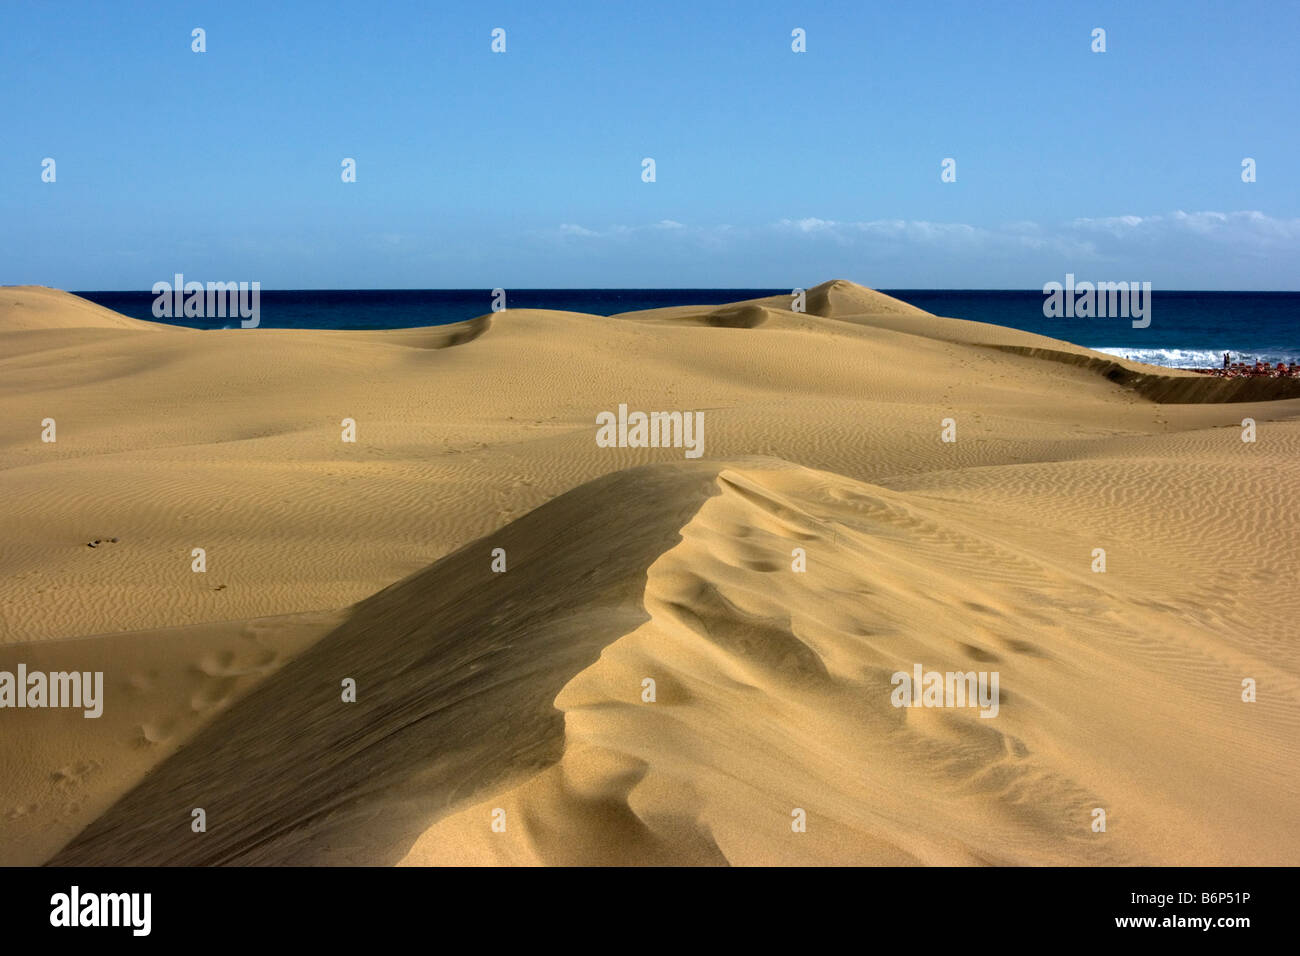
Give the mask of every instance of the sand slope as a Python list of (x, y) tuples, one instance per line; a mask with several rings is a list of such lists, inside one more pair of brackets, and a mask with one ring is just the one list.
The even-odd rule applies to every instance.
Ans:
[[(603, 317), (515, 309), (454, 327), (378, 332), (189, 332), (103, 317), (50, 290), (0, 289), (0, 490), (6, 529), (0, 568), (0, 666), (103, 668), (110, 696), (99, 722), (52, 711), (0, 711), (0, 862), (119, 863), (1297, 863), (1300, 798), (1300, 658), (1295, 650), (1299, 401), (1282, 390), (1246, 395), (1013, 330), (937, 317), (840, 280), (808, 290), (808, 313), (789, 312), (789, 298)], [(618, 407), (705, 411), (705, 458), (689, 462), (679, 449), (597, 448), (594, 415)], [(1002, 704), (994, 720), (971, 709), (899, 709), (889, 705), (890, 673), (925, 668), (1000, 671)], [(1258, 680), (1259, 703), (1240, 701), (1242, 677)], [(58, 419), (58, 443), (39, 442), (44, 417)], [(192, 547), (208, 549), (209, 571), (190, 571)], [(192, 808), (208, 811), (208, 833), (190, 832)], [(358, 443), (339, 441), (343, 417), (356, 419)], [(940, 442), (941, 419), (956, 419), (958, 442)], [(1258, 420), (1258, 442), (1240, 441), (1244, 417)], [(358, 702), (340, 701), (342, 678), (357, 680)], [(1107, 833), (1091, 831), (1093, 807), (1107, 809)], [(1091, 572), (1094, 547), (1107, 549), (1108, 572)], [(507, 549), (507, 573), (491, 572), (494, 547)], [(793, 809), (807, 811), (807, 833), (791, 832)], [(656, 680), (657, 701), (642, 702), (643, 679)], [(791, 569), (793, 549), (805, 549), (807, 572)]]
[(138, 320), (123, 315), (67, 292), (40, 286), (0, 286), (0, 332), (82, 329), (107, 329), (176, 334), (193, 334), (191, 330), (159, 323)]

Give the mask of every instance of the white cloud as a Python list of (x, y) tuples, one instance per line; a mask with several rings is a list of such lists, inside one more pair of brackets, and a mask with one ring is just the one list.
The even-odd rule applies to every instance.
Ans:
[(837, 227), (838, 223), (813, 217), (796, 220), (784, 219), (780, 221), (779, 226), (792, 228), (805, 233), (825, 231)]
[(807, 218), (798, 220), (784, 219), (775, 224), (775, 229), (815, 238), (827, 238), (843, 244), (866, 243), (877, 249), (884, 243), (896, 247), (923, 246), (930, 250), (976, 252), (988, 255), (1011, 253), (1026, 249), (1053, 250), (1069, 255), (1084, 256), (1093, 255), (1093, 244), (1086, 239), (1046, 234), (1039, 224), (1021, 221), (994, 228), (987, 228), (964, 223), (946, 223), (921, 220), (886, 219), (852, 222)]
[(1122, 234), (1142, 225), (1146, 221), (1143, 217), (1132, 215), (1095, 218), (1077, 218), (1070, 223), (1074, 227), (1086, 230), (1103, 230), (1118, 234)]
[(976, 287), (1032, 287), (1066, 273), (1135, 276), (1174, 288), (1282, 288), (1289, 282), (1278, 278), (1277, 262), (1300, 262), (1300, 219), (1275, 218), (1257, 210), (1176, 212), (1079, 218), (1060, 222), (1014, 221), (991, 225), (894, 218), (852, 221), (810, 216), (790, 217), (754, 226), (688, 225), (669, 219), (635, 226), (615, 225), (595, 229), (568, 223), (537, 238), (570, 239), (585, 256), (593, 243), (615, 246), (632, 242), (655, 262), (695, 263), (705, 261), (742, 263), (749, 269), (851, 270), (867, 264), (883, 276), (899, 276), (934, 285), (944, 275)]
[(1231, 243), (1246, 244), (1271, 241), (1300, 239), (1300, 219), (1280, 219), (1271, 217), (1257, 210), (1227, 212), (1209, 211), (1187, 212), (1179, 210), (1167, 215), (1138, 216), (1130, 215), (1099, 218), (1083, 218), (1072, 220), (1071, 226), (1083, 231), (1106, 232), (1118, 237), (1149, 238), (1170, 238), (1180, 236), (1223, 240)]

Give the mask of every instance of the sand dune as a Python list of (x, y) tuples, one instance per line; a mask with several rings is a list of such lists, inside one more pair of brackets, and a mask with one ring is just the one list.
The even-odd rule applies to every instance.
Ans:
[(38, 286), (0, 286), (0, 332), (82, 329), (106, 329), (159, 332), (174, 334), (193, 334), (191, 330), (159, 323), (138, 320), (120, 314), (75, 295), (59, 290)]
[[(1042, 336), (931, 315), (849, 282), (812, 287), (802, 314), (787, 297), (605, 317), (516, 309), (451, 327), (373, 332), (190, 332), (127, 319), (51, 289), (0, 289), (0, 491), (7, 535), (0, 549), (0, 667), (104, 670), (105, 716), (0, 709), (0, 863), (759, 863), (1294, 864), (1300, 860), (1300, 656), (1296, 648), (1300, 401), (1280, 380), (1222, 381), (1124, 362)], [(619, 406), (704, 412), (704, 458), (688, 461), (679, 448), (599, 448), (594, 416)], [(927, 669), (999, 671), (1000, 710), (894, 708), (890, 676), (919, 662)], [(42, 419), (57, 419), (58, 442), (40, 442)], [(1259, 702), (1241, 702), (1244, 677), (1258, 681)], [(206, 809), (208, 832), (190, 831), (193, 808)], [(206, 548), (208, 571), (191, 571), (192, 548)], [(1241, 441), (1242, 418), (1257, 420), (1257, 442)], [(342, 419), (356, 420), (357, 442), (341, 442)], [(944, 418), (956, 420), (957, 442), (939, 440)], [(343, 678), (356, 680), (357, 702), (340, 699)], [(507, 571), (492, 572), (492, 549), (505, 548)], [(1106, 833), (1091, 830), (1096, 807), (1107, 810)], [(1097, 547), (1107, 550), (1107, 573), (1092, 572)], [(807, 812), (807, 832), (791, 831), (794, 810)]]

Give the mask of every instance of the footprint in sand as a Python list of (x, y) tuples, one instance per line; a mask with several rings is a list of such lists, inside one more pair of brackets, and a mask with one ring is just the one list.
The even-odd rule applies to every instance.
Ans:
[(230, 702), (233, 697), (234, 690), (238, 682), (238, 677), (227, 677), (223, 678), (207, 678), (192, 696), (190, 702), (191, 709), (196, 712), (202, 712), (215, 707), (219, 708)]
[(279, 660), (279, 653), (271, 648), (257, 647), (251, 661), (241, 661), (235, 650), (206, 653), (192, 668), (206, 677), (215, 678), (237, 677), (264, 672)]
[(176, 724), (175, 720), (165, 719), (158, 721), (144, 723), (137, 728), (139, 736), (134, 742), (137, 747), (146, 747), (165, 742), (173, 736)]
[(958, 641), (957, 643), (966, 656), (978, 662), (985, 663), (998, 663), (1002, 660), (998, 655), (976, 645), (965, 642)]
[(151, 691), (161, 675), (157, 669), (142, 673), (129, 674), (124, 684), (128, 692), (134, 694), (142, 694)]
[(102, 764), (95, 760), (86, 760), (60, 767), (51, 774), (51, 779), (57, 787), (68, 789), (82, 785), (87, 778), (102, 768)]
[(234, 650), (210, 652), (202, 656), (190, 669), (200, 675), (198, 685), (190, 700), (191, 710), (201, 712), (227, 704), (233, 697), (239, 678), (250, 675), (263, 675), (276, 668), (281, 660), (277, 650), (256, 645), (241, 656)]

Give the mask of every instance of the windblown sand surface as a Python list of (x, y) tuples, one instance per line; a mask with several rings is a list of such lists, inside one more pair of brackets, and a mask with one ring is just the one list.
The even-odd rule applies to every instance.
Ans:
[[(934, 316), (840, 280), (810, 290), (807, 315), (789, 312), (789, 298), (608, 316), (514, 310), (451, 327), (375, 332), (191, 331), (132, 320), (52, 289), (0, 288), (0, 670), (103, 670), (106, 702), (99, 720), (66, 710), (0, 710), (0, 864), (433, 863), (1300, 864), (1300, 513), (1300, 399), (1285, 380), (1241, 383), (1144, 367), (1019, 331)], [(597, 447), (595, 417), (623, 403), (635, 410), (703, 410), (705, 452)], [(999, 672), (1000, 712), (892, 707), (892, 673), (934, 670)], [(191, 571), (192, 548), (206, 548), (207, 572)], [(357, 443), (340, 441), (343, 418), (356, 420)], [(207, 833), (191, 832), (192, 809), (206, 810)], [(957, 442), (940, 441), (942, 419), (956, 420)], [(1257, 681), (1258, 702), (1242, 702), (1242, 679)], [(491, 571), (493, 548), (506, 549), (507, 572)], [(57, 421), (57, 443), (40, 441), (45, 418)], [(1093, 548), (1106, 549), (1107, 573), (1093, 573)], [(1257, 421), (1258, 441), (1241, 441), (1245, 417)], [(343, 679), (356, 680), (357, 702), (341, 701)], [(1092, 831), (1094, 807), (1107, 811), (1106, 832)], [(792, 832), (794, 809), (806, 811), (807, 832)]]

